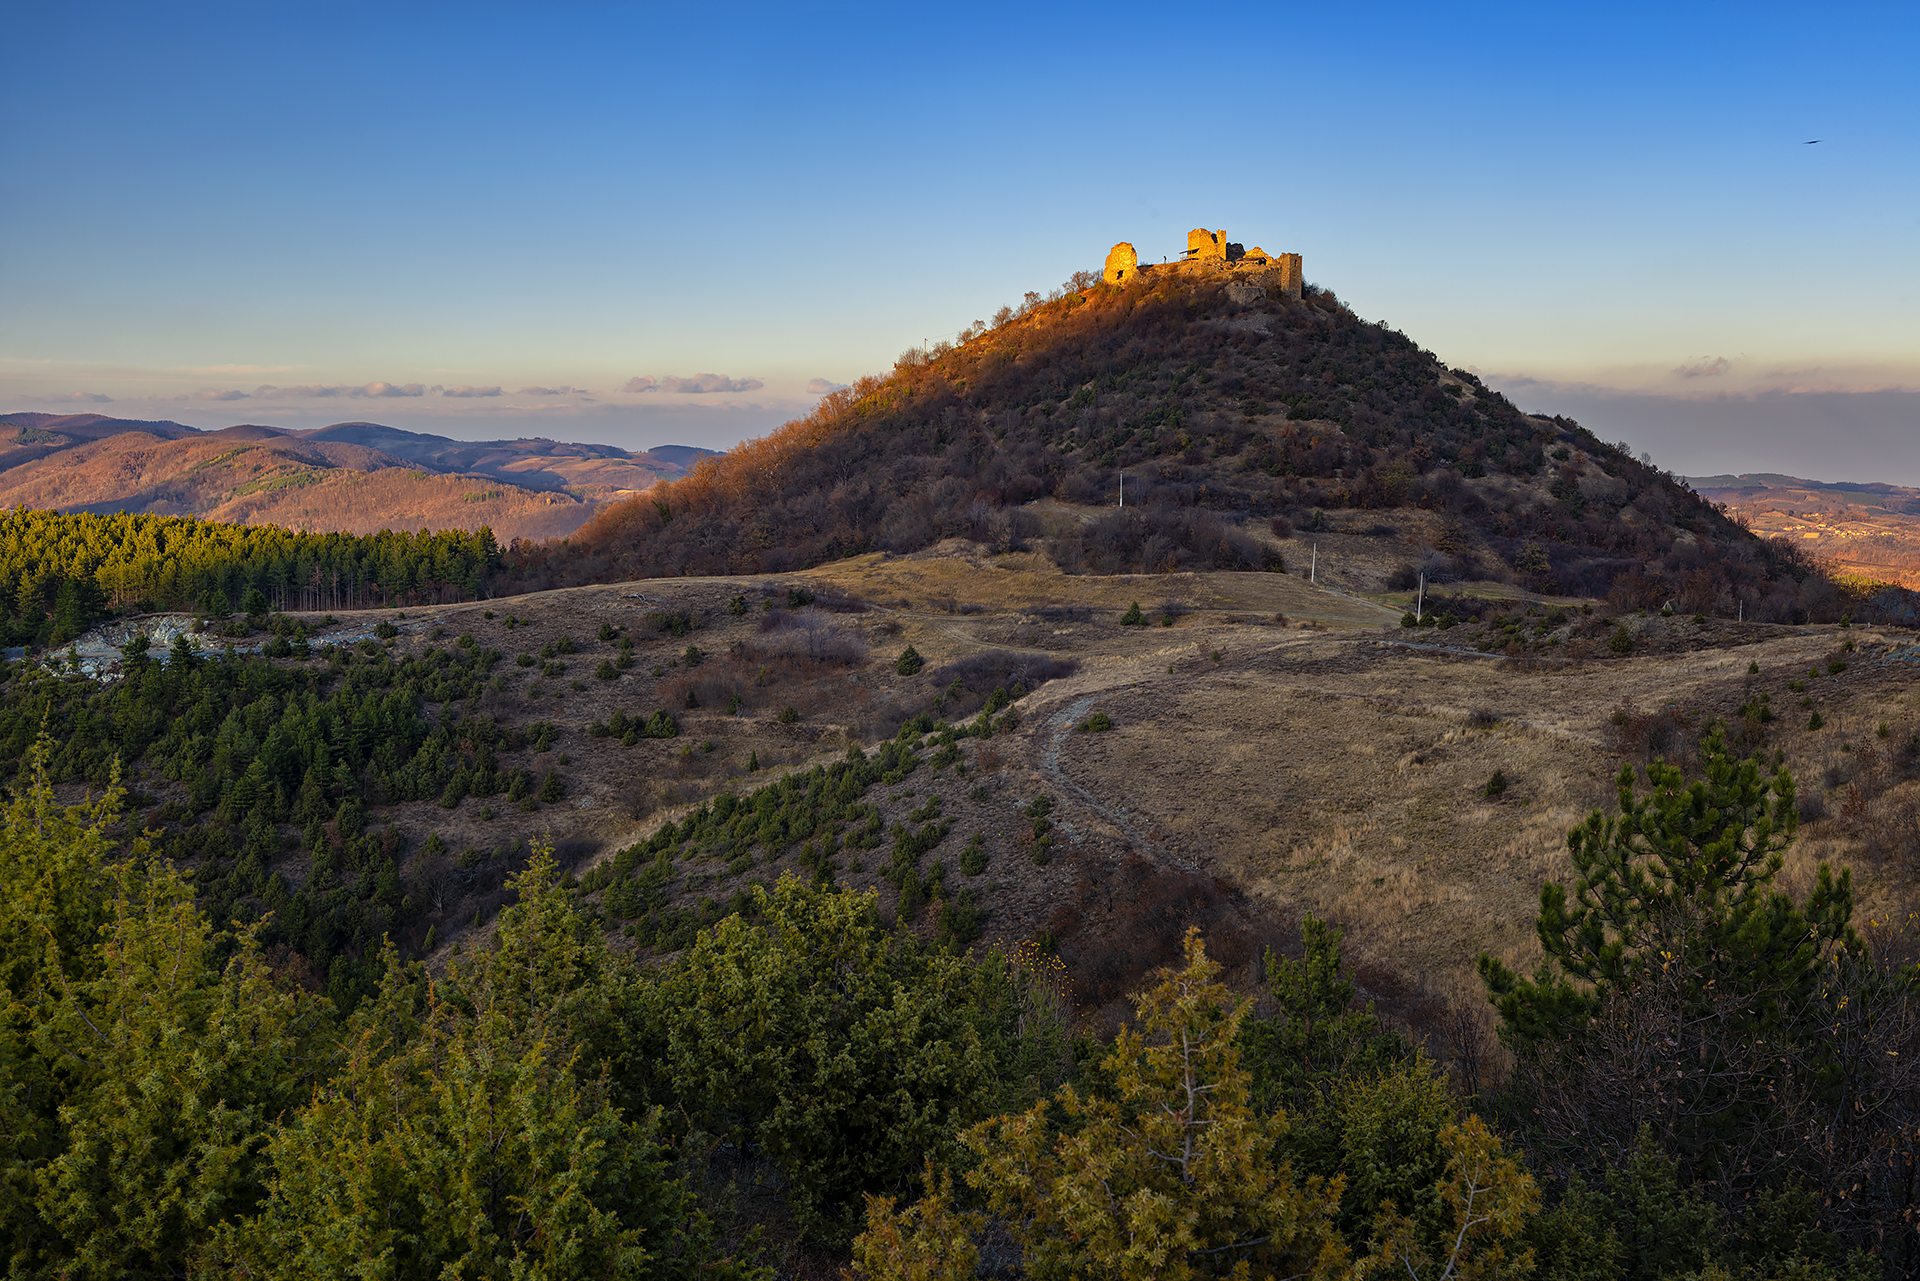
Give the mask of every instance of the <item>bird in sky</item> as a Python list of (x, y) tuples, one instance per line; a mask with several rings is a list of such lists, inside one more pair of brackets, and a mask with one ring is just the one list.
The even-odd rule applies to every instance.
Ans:
[(1824, 140), (1809, 140), (1803, 145), (1816, 145)]

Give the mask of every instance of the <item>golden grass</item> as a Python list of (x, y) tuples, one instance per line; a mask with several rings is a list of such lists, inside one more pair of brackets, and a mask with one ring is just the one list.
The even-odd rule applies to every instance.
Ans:
[(1122, 611), (1137, 600), (1148, 613), (1170, 598), (1194, 609), (1286, 614), (1292, 622), (1313, 620), (1334, 628), (1375, 627), (1397, 620), (1397, 613), (1378, 604), (1315, 588), (1292, 573), (1183, 573), (1100, 577), (1063, 574), (1042, 556), (1029, 553), (996, 557), (957, 555), (894, 557), (875, 552), (809, 571), (795, 577), (828, 584), (900, 610), (948, 613), (969, 606), (989, 613), (1015, 613), (1055, 606), (1087, 606), (1095, 609)]

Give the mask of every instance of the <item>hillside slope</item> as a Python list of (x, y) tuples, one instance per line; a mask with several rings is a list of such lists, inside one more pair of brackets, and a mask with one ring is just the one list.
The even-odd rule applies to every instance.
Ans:
[(69, 511), (140, 512), (363, 534), (394, 526), (472, 529), (489, 526), (501, 540), (559, 538), (570, 534), (599, 509), (685, 472), (687, 446), (659, 457), (603, 445), (561, 443), (542, 439), (469, 442), (357, 421), (302, 432), (248, 423), (209, 433), (169, 422), (150, 423), (88, 415), (17, 414), (0, 418), (14, 433), (0, 444), (0, 504)]
[(608, 508), (562, 547), (529, 552), (511, 562), (527, 587), (673, 574), (784, 572), (868, 550), (908, 553), (956, 537), (1004, 550), (1037, 541), (1070, 573), (1279, 567), (1291, 531), (1316, 529), (1333, 509), (1376, 509), (1384, 528), (1417, 544), (1398, 575), (1500, 581), (1567, 596), (1608, 596), (1631, 608), (1672, 601), (1686, 611), (1784, 620), (1829, 615), (1841, 608), (1835, 587), (1790, 543), (1762, 540), (1681, 483), (1566, 419), (1531, 416), (1395, 330), (1360, 319), (1324, 290), (1295, 301), (1205, 273), (1161, 271), (1109, 286), (1084, 273), (991, 328), (976, 323), (952, 343), (906, 353), (891, 372), (828, 396), (815, 412), (636, 501)]

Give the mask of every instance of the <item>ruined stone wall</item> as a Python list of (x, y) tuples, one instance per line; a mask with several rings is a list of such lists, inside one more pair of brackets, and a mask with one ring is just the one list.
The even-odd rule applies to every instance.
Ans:
[(1114, 245), (1107, 256), (1102, 279), (1108, 283), (1119, 284), (1149, 270), (1170, 270), (1207, 276), (1228, 275), (1267, 295), (1300, 299), (1303, 291), (1302, 259), (1300, 254), (1268, 254), (1258, 246), (1247, 252), (1242, 245), (1228, 242), (1224, 230), (1210, 231), (1203, 228), (1188, 232), (1188, 253), (1176, 263), (1156, 268), (1151, 264), (1141, 264), (1133, 244), (1124, 242)]
[(1226, 260), (1228, 256), (1224, 229), (1214, 233), (1204, 229), (1193, 229), (1188, 234), (1188, 248), (1186, 256), (1188, 261)]

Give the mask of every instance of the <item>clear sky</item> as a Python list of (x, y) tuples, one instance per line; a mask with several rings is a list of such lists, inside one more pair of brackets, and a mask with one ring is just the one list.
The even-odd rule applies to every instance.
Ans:
[(1564, 412), (1684, 473), (1760, 470), (1920, 484), (1920, 18), (1915, 6), (1522, 4), (658, 6), (597, 3), (142, 3), (0, 7), (0, 410), (89, 410), (217, 427), (244, 420), (302, 427), (355, 418), (473, 438), (527, 433), (643, 446), (671, 441), (725, 446), (805, 410), (817, 395), (1100, 261), (1123, 238), (1148, 258), (1176, 254), (1195, 225), (1305, 259), (1307, 277), (1539, 410)]

